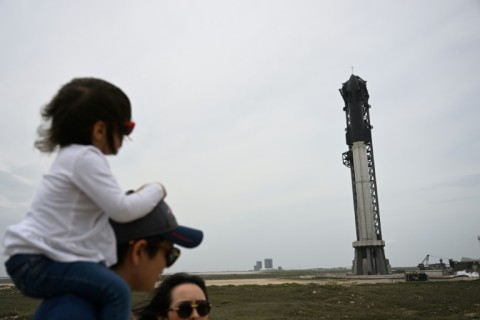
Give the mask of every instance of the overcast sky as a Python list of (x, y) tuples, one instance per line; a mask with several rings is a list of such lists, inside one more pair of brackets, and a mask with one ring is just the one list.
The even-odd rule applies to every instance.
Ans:
[(0, 150), (0, 233), (24, 217), (40, 179), (54, 157), (44, 155), (33, 148), (41, 107), (51, 99), (61, 85), (75, 77), (90, 76), (102, 78), (120, 86), (131, 99), (136, 130), (117, 156), (108, 158), (114, 173), (125, 190), (138, 187), (148, 181), (161, 181), (168, 190), (167, 200), (181, 224), (204, 229), (205, 241), (198, 249), (186, 250), (171, 271), (227, 271), (252, 269), (256, 261), (272, 257), (275, 268), (351, 267), (353, 256), (352, 242), (356, 240), (350, 172), (342, 163), (342, 153), (346, 151), (344, 102), (338, 90), (353, 72), (367, 81), (370, 99), (381, 224), (386, 256), (392, 266), (416, 266), (429, 253), (431, 263), (442, 258), (480, 257), (480, 129), (480, 0), (337, 1), (273, 0), (213, 1), (108, 1), (0, 0)]

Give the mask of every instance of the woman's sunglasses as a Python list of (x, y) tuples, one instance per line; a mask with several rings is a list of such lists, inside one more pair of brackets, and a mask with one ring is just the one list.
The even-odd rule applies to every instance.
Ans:
[(204, 300), (198, 300), (193, 303), (189, 301), (182, 302), (178, 306), (174, 308), (170, 308), (169, 311), (176, 311), (179, 318), (185, 319), (190, 317), (193, 311), (195, 308), (199, 316), (203, 317), (209, 314), (209, 313), (211, 309), (211, 305), (208, 301)]
[(131, 121), (127, 121), (123, 123), (122, 128), (122, 132), (125, 136), (129, 136), (132, 132), (135, 126), (135, 122)]

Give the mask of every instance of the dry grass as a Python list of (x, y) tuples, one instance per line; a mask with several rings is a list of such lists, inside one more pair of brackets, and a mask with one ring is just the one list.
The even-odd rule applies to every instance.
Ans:
[(208, 287), (214, 306), (211, 319), (264, 319), (301, 319), (398, 319), (480, 319), (480, 280), (471, 281), (410, 283), (366, 284), (348, 286), (332, 284), (323, 285), (313, 284), (304, 285), (296, 284), (273, 285), (261, 286), (255, 285), (218, 287), (214, 286)]
[[(401, 277), (394, 277), (386, 281), (379, 279), (370, 280), (321, 275), (299, 281), (299, 274), (261, 275), (256, 277), (263, 285), (248, 284), (238, 285), (213, 285), (220, 280), (228, 281), (227, 276), (216, 277), (206, 276), (211, 301), (214, 306), (210, 319), (248, 320), (317, 319), (374, 319), (390, 320), (429, 319), (433, 320), (480, 319), (480, 280), (437, 281), (419, 282), (403, 282)], [(0, 286), (0, 320), (20, 319), (29, 319), (38, 305), (40, 301), (21, 296), (17, 290), (10, 286)], [(136, 293), (133, 298), (135, 303), (148, 299), (148, 295)], [(243, 279), (242, 284), (248, 276), (234, 276), (235, 280)], [(265, 278), (278, 284), (266, 284)], [(298, 282), (296, 283), (279, 283), (279, 278), (285, 282)]]

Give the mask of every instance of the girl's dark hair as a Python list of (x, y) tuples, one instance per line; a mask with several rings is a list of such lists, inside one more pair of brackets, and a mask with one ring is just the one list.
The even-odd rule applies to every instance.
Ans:
[(135, 310), (139, 320), (156, 320), (158, 316), (164, 317), (168, 317), (168, 310), (172, 301), (172, 290), (179, 285), (189, 283), (197, 285), (203, 292), (208, 302), (208, 296), (205, 282), (201, 277), (185, 273), (177, 273), (172, 275), (171, 275), (164, 278), (158, 288), (154, 291), (153, 296), (148, 304)]
[(71, 144), (92, 145), (92, 127), (98, 121), (105, 121), (107, 130), (107, 144), (114, 155), (117, 151), (114, 144), (114, 131), (123, 139), (121, 130), (124, 123), (131, 120), (131, 105), (128, 97), (121, 89), (106, 81), (94, 78), (76, 78), (63, 86), (49, 103), (43, 108), (41, 115), (44, 122), (38, 129), (38, 138), (35, 142), (35, 147), (40, 151), (49, 153), (54, 151), (57, 147), (63, 147)]

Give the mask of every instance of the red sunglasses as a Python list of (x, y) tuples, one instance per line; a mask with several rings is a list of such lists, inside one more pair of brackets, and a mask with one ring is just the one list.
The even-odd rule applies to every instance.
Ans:
[(132, 132), (135, 126), (135, 122), (131, 121), (127, 121), (123, 123), (122, 128), (122, 132), (125, 136), (129, 136)]

